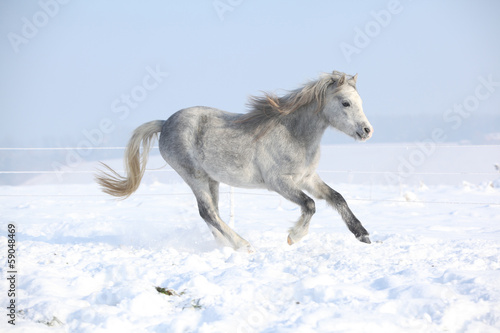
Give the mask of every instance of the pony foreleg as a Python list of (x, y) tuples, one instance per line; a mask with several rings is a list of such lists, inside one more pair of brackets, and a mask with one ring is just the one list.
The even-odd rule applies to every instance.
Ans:
[(273, 183), (272, 189), (287, 199), (299, 205), (301, 207), (302, 215), (296, 223), (294, 227), (290, 228), (287, 240), (288, 244), (291, 245), (301, 240), (306, 234), (307, 236), (310, 221), (315, 212), (315, 202), (295, 185), (290, 179), (282, 178)]
[(307, 184), (306, 189), (309, 192), (315, 197), (319, 199), (324, 199), (339, 213), (349, 229), (359, 241), (370, 244), (369, 234), (350, 209), (347, 203), (341, 194), (334, 190), (321, 180), (319, 176), (315, 174), (315, 177)]
[(305, 236), (307, 235), (311, 218), (315, 212), (315, 202), (309, 197), (304, 193), (302, 191), (297, 198), (301, 207), (302, 215), (296, 223), (294, 227), (289, 229), (289, 234), (287, 238), (288, 245), (291, 245), (301, 240)]

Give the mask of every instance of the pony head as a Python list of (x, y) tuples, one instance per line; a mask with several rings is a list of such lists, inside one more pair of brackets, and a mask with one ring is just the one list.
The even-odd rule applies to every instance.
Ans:
[(344, 73), (334, 71), (333, 73), (324, 75), (323, 79), (330, 80), (329, 91), (325, 97), (325, 104), (321, 112), (331, 126), (360, 141), (366, 141), (372, 136), (373, 128), (364, 114), (362, 106), (362, 101), (356, 89), (357, 74), (349, 77)]

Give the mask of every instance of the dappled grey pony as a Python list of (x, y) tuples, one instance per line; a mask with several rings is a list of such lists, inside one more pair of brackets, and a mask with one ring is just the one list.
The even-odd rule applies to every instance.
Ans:
[(330, 126), (343, 132), (357, 140), (364, 141), (371, 137), (373, 130), (362, 110), (362, 101), (356, 90), (356, 77), (335, 71), (330, 74), (322, 74), (318, 80), (312, 81), (282, 97), (266, 94), (262, 97), (251, 97), (250, 110), (247, 114), (235, 114), (208, 107), (192, 107), (178, 111), (167, 120), (152, 121), (139, 126), (134, 132), (128, 144), (125, 154), (126, 178), (120, 175), (106, 165), (110, 173), (101, 173), (95, 177), (106, 193), (123, 198), (130, 196), (138, 187), (145, 171), (152, 140), (160, 133), (159, 148), (162, 156), (191, 188), (197, 200), (200, 215), (208, 225), (217, 241), (236, 249), (252, 252), (251, 245), (221, 220), (218, 209), (219, 183), (224, 183), (234, 187), (255, 188), (264, 188), (278, 193), (301, 207), (301, 215), (294, 227), (289, 230), (288, 241), (290, 245), (300, 240), (307, 234), (311, 218), (315, 212), (315, 202), (304, 191), (319, 199), (324, 199), (337, 210), (351, 232), (362, 242), (370, 243), (369, 234), (352, 212), (343, 197), (321, 180), (316, 171), (320, 156), (320, 142), (324, 132)]

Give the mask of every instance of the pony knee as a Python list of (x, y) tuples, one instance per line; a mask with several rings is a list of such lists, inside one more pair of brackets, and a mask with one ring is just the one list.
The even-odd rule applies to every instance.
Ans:
[(202, 204), (198, 204), (199, 211), (199, 215), (205, 220), (210, 219), (210, 217), (209, 208)]
[(304, 212), (305, 213), (309, 215), (314, 215), (316, 211), (315, 205), (315, 201), (313, 199), (309, 198), (307, 198), (304, 202), (302, 208)]

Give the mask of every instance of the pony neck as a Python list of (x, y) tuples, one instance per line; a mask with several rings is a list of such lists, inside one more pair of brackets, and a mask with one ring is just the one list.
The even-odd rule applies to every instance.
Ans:
[(321, 115), (321, 110), (317, 111), (316, 103), (314, 102), (300, 108), (288, 115), (284, 116), (281, 123), (285, 126), (290, 134), (299, 141), (303, 143), (308, 147), (318, 146), (319, 147), (321, 139), (325, 131), (329, 126), (325, 119)]

